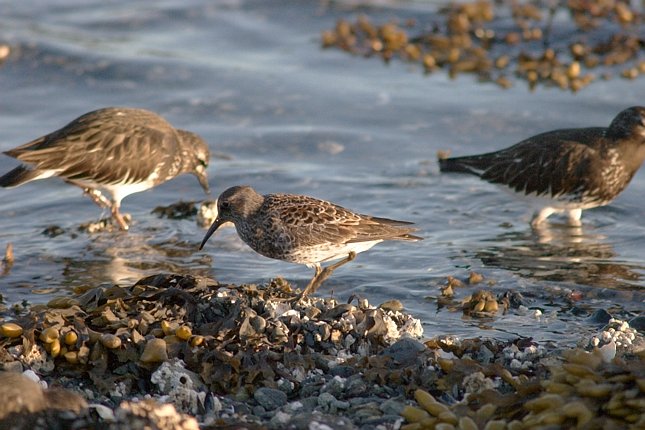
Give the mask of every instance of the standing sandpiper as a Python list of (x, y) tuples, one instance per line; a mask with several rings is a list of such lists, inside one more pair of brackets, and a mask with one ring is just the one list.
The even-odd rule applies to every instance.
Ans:
[(492, 183), (505, 186), (542, 207), (533, 217), (531, 224), (535, 228), (553, 213), (566, 212), (571, 225), (580, 226), (581, 210), (607, 205), (624, 190), (645, 159), (645, 107), (631, 107), (620, 112), (607, 128), (601, 127), (553, 130), (531, 137), (503, 150), (478, 155), (439, 159), (440, 171), (472, 174)]
[[(0, 178), (0, 187), (14, 187), (34, 180), (57, 176), (74, 185), (81, 187), (92, 200), (101, 207), (109, 208), (114, 219), (122, 230), (128, 230), (128, 224), (119, 211), (121, 200), (128, 195), (149, 189), (184, 173), (193, 173), (208, 194), (208, 184), (206, 170), (209, 160), (209, 150), (207, 144), (194, 133), (174, 128), (160, 116), (147, 110), (130, 108), (103, 108), (85, 114), (58, 130), (4, 153), (25, 163), (15, 168)], [(107, 191), (112, 196), (111, 201), (103, 196), (100, 189)]]
[[(337, 268), (354, 259), (356, 255), (385, 240), (396, 240), (415, 241), (423, 239), (410, 234), (418, 229), (409, 226), (409, 222), (374, 217), (358, 214), (329, 202), (302, 195), (278, 194), (261, 195), (249, 186), (234, 186), (225, 191), (218, 197), (218, 216), (206, 234), (200, 246), (200, 250), (213, 233), (224, 223), (229, 221), (234, 224), (241, 239), (255, 251), (267, 257), (305, 265), (315, 269), (315, 274), (300, 296), (302, 298), (315, 291)], [(321, 263), (343, 258), (341, 260), (322, 269)]]

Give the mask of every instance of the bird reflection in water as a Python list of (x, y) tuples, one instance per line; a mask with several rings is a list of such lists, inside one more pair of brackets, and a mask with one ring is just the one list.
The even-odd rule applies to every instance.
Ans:
[(506, 232), (485, 241), (493, 244), (478, 250), (475, 256), (488, 266), (496, 267), (515, 272), (524, 277), (559, 282), (569, 282), (596, 287), (620, 289), (641, 288), (645, 266), (618, 260), (617, 255), (611, 243), (606, 236), (594, 233), (588, 229), (563, 225), (546, 225), (539, 228), (521, 231)]
[(179, 273), (196, 276), (208, 276), (210, 268), (210, 261), (204, 261), (205, 256), (194, 254), (195, 243), (180, 241), (173, 237), (160, 238), (152, 242), (148, 234), (131, 234), (124, 240), (116, 240), (114, 235), (99, 235), (92, 238), (81, 258), (64, 258), (63, 283), (71, 287), (83, 285), (93, 287), (103, 283), (123, 285), (129, 286), (145, 276), (161, 273)]

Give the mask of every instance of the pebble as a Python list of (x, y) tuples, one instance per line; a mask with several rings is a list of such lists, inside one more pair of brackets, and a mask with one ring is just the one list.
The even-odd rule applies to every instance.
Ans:
[(389, 399), (382, 402), (379, 408), (385, 415), (392, 415), (399, 416), (405, 405), (402, 401), (395, 399)]
[(403, 338), (387, 348), (380, 354), (391, 357), (395, 363), (403, 365), (409, 365), (416, 361), (418, 355), (427, 348), (424, 344), (414, 339), (408, 338)]
[(637, 330), (642, 333), (645, 333), (645, 316), (640, 315), (635, 317), (630, 320), (629, 321), (629, 326), (634, 329)]
[(609, 314), (606, 310), (602, 309), (596, 309), (598, 310), (594, 311), (592, 315), (587, 318), (588, 322), (593, 324), (604, 325), (608, 323), (612, 318), (611, 314)]
[(287, 395), (283, 391), (276, 389), (265, 387), (261, 387), (254, 391), (253, 397), (258, 403), (261, 406), (270, 411), (277, 409), (287, 404)]
[(355, 368), (351, 366), (341, 365), (333, 367), (330, 368), (330, 374), (333, 376), (338, 376), (343, 378), (347, 378), (353, 375), (357, 372)]
[(146, 363), (155, 363), (162, 362), (168, 359), (166, 340), (156, 338), (148, 341), (145, 346), (144, 350), (140, 358), (141, 362)]
[(321, 393), (328, 393), (336, 397), (341, 396), (345, 389), (345, 379), (339, 376), (334, 376), (331, 380), (326, 383), (321, 389)]
[(403, 310), (403, 304), (398, 300), (389, 300), (387, 301), (382, 303), (379, 307), (385, 310), (393, 311), (397, 311), (399, 312)]

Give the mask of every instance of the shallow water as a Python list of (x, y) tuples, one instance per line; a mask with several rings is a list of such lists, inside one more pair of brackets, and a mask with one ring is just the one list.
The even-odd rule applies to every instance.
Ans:
[[(627, 190), (610, 206), (584, 212), (582, 229), (571, 229), (557, 223), (538, 233), (528, 227), (531, 210), (522, 202), (475, 178), (438, 174), (435, 151), (450, 148), (455, 155), (500, 149), (538, 132), (563, 127), (604, 126), (624, 107), (643, 103), (644, 79), (601, 81), (577, 94), (543, 88), (531, 94), (521, 82), (508, 91), (463, 75), (452, 81), (442, 71), (426, 77), (418, 67), (350, 56), (340, 51), (319, 49), (319, 32), (332, 27), (338, 17), (355, 17), (358, 12), (341, 2), (257, 1), (4, 1), (0, 1), (0, 40), (12, 46), (12, 55), (1, 67), (0, 150), (6, 150), (57, 128), (83, 113), (103, 106), (137, 106), (157, 111), (177, 126), (202, 134), (215, 154), (209, 171), (214, 195), (234, 184), (252, 184), (259, 192), (293, 192), (327, 199), (360, 212), (417, 222), (425, 242), (380, 244), (336, 272), (317, 294), (332, 294), (344, 300), (357, 293), (375, 304), (395, 297), (423, 321), (426, 337), (442, 334), (504, 338), (521, 335), (565, 345), (573, 343), (598, 328), (584, 321), (596, 309), (605, 309), (624, 319), (644, 311), (644, 248), (645, 172), (638, 173)], [(87, 234), (76, 231), (78, 224), (100, 218), (100, 210), (76, 189), (54, 179), (0, 191), (0, 247), (13, 242), (16, 261), (10, 273), (0, 279), (1, 291), (7, 305), (23, 301), (39, 303), (74, 287), (115, 282), (126, 285), (148, 273), (170, 271), (214, 276), (224, 282), (266, 282), (279, 274), (303, 286), (312, 275), (309, 269), (260, 257), (239, 241), (232, 228), (216, 233), (202, 253), (196, 249), (205, 231), (189, 220), (158, 219), (150, 210), (179, 201), (205, 198), (193, 176), (184, 176), (152, 190), (125, 198), (123, 207), (135, 220), (130, 233)], [(496, 294), (511, 290), (524, 294), (529, 307), (544, 312), (540, 319), (511, 313), (488, 320), (465, 318), (461, 312), (438, 304), (439, 287), (449, 275), (465, 279), (472, 270), (482, 273)], [(384, 21), (395, 16), (425, 17), (433, 13), (433, 3), (426, 2), (369, 8), (371, 19)], [(66, 231), (53, 239), (40, 233), (53, 224)], [(0, 157), (1, 173), (18, 164), (12, 158)], [(472, 293), (478, 286), (456, 290), (457, 299)]]

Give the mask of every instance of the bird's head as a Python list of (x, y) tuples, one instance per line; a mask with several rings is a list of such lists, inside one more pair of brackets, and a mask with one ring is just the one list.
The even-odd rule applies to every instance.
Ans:
[(183, 148), (182, 155), (182, 172), (191, 173), (196, 176), (199, 182), (206, 194), (210, 194), (208, 181), (207, 170), (210, 159), (210, 153), (207, 143), (201, 137), (194, 133), (183, 130), (178, 130), (181, 138)]
[(224, 223), (229, 222), (236, 224), (243, 221), (257, 211), (262, 205), (265, 198), (249, 186), (234, 186), (224, 191), (218, 198), (217, 203), (218, 215), (206, 234), (200, 246), (201, 250), (205, 244), (213, 233)]
[(633, 106), (620, 112), (614, 119), (607, 130), (607, 136), (615, 138), (628, 138), (630, 137), (640, 139), (645, 143), (645, 107), (639, 106)]

